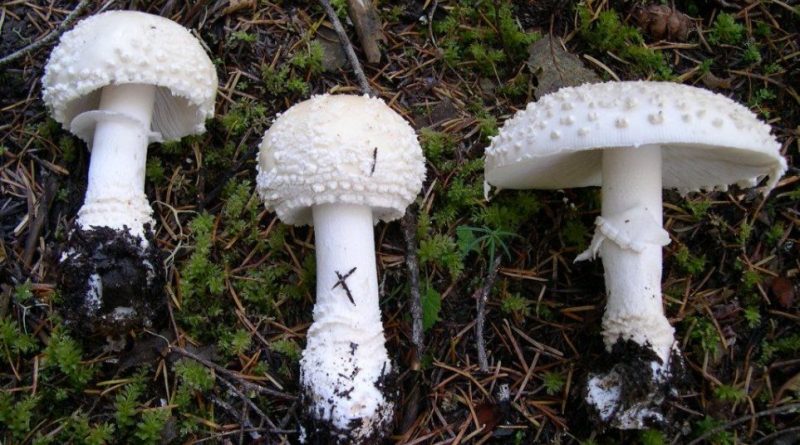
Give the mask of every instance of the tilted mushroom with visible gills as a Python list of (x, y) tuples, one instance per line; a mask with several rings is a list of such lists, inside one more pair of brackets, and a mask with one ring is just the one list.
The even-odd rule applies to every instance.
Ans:
[(406, 121), (379, 99), (352, 95), (320, 95), (293, 106), (278, 118), (265, 134), (260, 147), (257, 188), (266, 205), (286, 224), (314, 226), (316, 253), (316, 302), (301, 361), (301, 378), (306, 413), (310, 418), (310, 435), (341, 444), (377, 443), (391, 425), (396, 391), (389, 379), (395, 374), (385, 346), (379, 303), (373, 223), (398, 219), (418, 194), (425, 176), (424, 158), (414, 131)]
[(663, 82), (613, 82), (562, 89), (530, 105), (506, 122), (487, 150), (485, 172), (487, 183), (500, 188), (523, 189), (554, 189), (602, 185), (602, 209), (591, 245), (576, 261), (602, 256), (608, 300), (602, 324), (604, 342), (609, 353), (638, 351), (640, 359), (618, 364), (606, 372), (591, 375), (586, 399), (602, 421), (619, 428), (631, 429), (644, 428), (649, 420), (663, 419), (658, 406), (666, 394), (673, 367), (682, 365), (671, 327), (663, 312), (661, 291), (662, 247), (671, 241), (662, 227), (662, 186), (687, 192), (702, 189), (724, 189), (731, 183), (754, 187), (762, 176), (770, 176), (763, 189), (769, 192), (787, 168), (769, 126), (759, 121), (747, 108), (723, 96), (698, 88)]
[(92, 327), (121, 331), (132, 325), (152, 320), (154, 307), (163, 301), (163, 273), (159, 253), (152, 239), (153, 217), (144, 189), (146, 160), (148, 143), (203, 133), (205, 120), (213, 116), (217, 82), (215, 68), (200, 43), (187, 29), (166, 18), (134, 11), (111, 11), (89, 17), (64, 34), (50, 55), (43, 79), (43, 98), (55, 120), (87, 143), (91, 151), (87, 191), (73, 231), (61, 259), (61, 284), (68, 306)]

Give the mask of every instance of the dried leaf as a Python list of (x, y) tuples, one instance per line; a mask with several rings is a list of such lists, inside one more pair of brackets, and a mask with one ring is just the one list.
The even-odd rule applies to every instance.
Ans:
[(732, 84), (733, 78), (721, 78), (715, 75), (709, 71), (704, 74), (702, 78), (702, 81), (705, 86), (711, 89), (732, 89)]
[(579, 57), (564, 50), (558, 41), (545, 36), (533, 44), (529, 50), (530, 56), (528, 63), (539, 82), (534, 94), (537, 99), (560, 88), (570, 86), (578, 86), (585, 83), (595, 83), (600, 82), (600, 78), (592, 71), (586, 68), (582, 63)]
[(484, 433), (491, 431), (500, 423), (502, 415), (501, 409), (497, 404), (485, 402), (476, 407), (475, 411), (479, 426), (480, 425), (485, 425)]
[(222, 11), (222, 15), (228, 15), (236, 12), (242, 9), (249, 8), (253, 8), (257, 5), (255, 0), (230, 0), (227, 7)]
[(780, 276), (773, 279), (770, 286), (771, 292), (776, 299), (778, 304), (782, 307), (787, 309), (792, 307), (794, 303), (795, 295), (794, 283), (789, 279), (785, 277)]
[(677, 11), (666, 5), (659, 5), (655, 4), (635, 9), (633, 14), (640, 28), (654, 40), (661, 40), (665, 38), (672, 39), (678, 41), (685, 41), (693, 26), (692, 19), (684, 13)]

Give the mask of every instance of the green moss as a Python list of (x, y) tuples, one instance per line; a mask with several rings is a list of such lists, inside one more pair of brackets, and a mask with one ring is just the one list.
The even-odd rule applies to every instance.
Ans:
[(432, 265), (441, 267), (447, 270), (453, 278), (457, 277), (464, 268), (458, 246), (453, 238), (444, 234), (435, 233), (433, 236), (420, 240), (420, 245), (418, 253), (419, 260), (421, 265)]
[(530, 310), (531, 302), (530, 300), (516, 293), (514, 294), (507, 294), (501, 301), (500, 309), (505, 314), (513, 316), (516, 320), (520, 320), (530, 315)]
[(693, 256), (686, 245), (681, 245), (674, 256), (676, 263), (681, 270), (691, 275), (697, 275), (703, 272), (706, 266), (706, 259), (704, 255), (699, 257), (694, 255)]
[(706, 39), (712, 45), (726, 44), (729, 45), (737, 45), (743, 40), (745, 29), (743, 25), (737, 23), (733, 15), (726, 13), (720, 13), (716, 18)]
[(579, 35), (591, 48), (598, 52), (610, 52), (632, 63), (635, 69), (641, 74), (655, 73), (659, 79), (669, 79), (672, 75), (671, 69), (664, 58), (663, 54), (659, 51), (648, 48), (644, 45), (644, 40), (637, 28), (625, 25), (616, 11), (610, 10), (600, 12), (596, 18), (590, 9), (582, 4), (578, 5)]
[(446, 17), (433, 23), (433, 30), (441, 44), (443, 61), (449, 66), (467, 72), (477, 70), (480, 74), (493, 78), (497, 76), (502, 77), (516, 71), (515, 67), (527, 58), (527, 47), (539, 37), (537, 33), (528, 33), (521, 29), (513, 13), (511, 2), (507, 1), (472, 0), (459, 3), (451, 9)]
[(664, 445), (668, 442), (661, 431), (653, 429), (648, 429), (641, 432), (639, 436), (642, 445)]
[(566, 381), (564, 377), (561, 373), (548, 371), (544, 373), (543, 379), (543, 383), (545, 390), (548, 395), (554, 395), (559, 393), (562, 391)]

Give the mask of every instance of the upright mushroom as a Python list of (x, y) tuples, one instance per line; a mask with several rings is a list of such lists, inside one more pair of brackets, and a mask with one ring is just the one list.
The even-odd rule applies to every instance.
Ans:
[(134, 11), (111, 11), (88, 17), (63, 36), (50, 55), (43, 79), (43, 98), (55, 120), (87, 143), (91, 151), (86, 197), (60, 260), (60, 281), (67, 311), (65, 317), (92, 331), (118, 333), (134, 325), (150, 323), (163, 302), (161, 256), (153, 240), (154, 219), (144, 189), (147, 148), (149, 142), (178, 139), (186, 135), (203, 133), (205, 119), (213, 116), (217, 79), (214, 67), (199, 41), (185, 28), (166, 18)]
[(379, 99), (352, 95), (320, 95), (293, 106), (280, 116), (265, 134), (260, 147), (257, 188), (267, 207), (275, 211), (284, 224), (314, 225), (316, 253), (316, 305), (300, 365), (305, 411), (311, 422), (311, 434), (334, 443), (349, 444), (376, 443), (387, 431), (393, 416), (395, 390), (389, 381), (394, 372), (385, 345), (379, 305), (373, 226), (379, 220), (390, 221), (402, 216), (407, 206), (419, 192), (425, 175), (424, 159), (414, 131), (406, 121)]
[(678, 189), (685, 192), (701, 189), (724, 189), (732, 182), (753, 187), (764, 174), (770, 176), (764, 191), (772, 189), (787, 167), (779, 152), (780, 145), (770, 133), (770, 127), (741, 105), (721, 95), (698, 88), (663, 82), (611, 82), (563, 89), (542, 98), (508, 120), (487, 150), (485, 175), (487, 183), (502, 188), (526, 189), (530, 188), (551, 189), (602, 185), (602, 210), (590, 248), (577, 257), (576, 261), (602, 256), (608, 299), (601, 330), (607, 351), (621, 360), (607, 371), (590, 375), (586, 400), (602, 422), (624, 429), (640, 429), (650, 421), (663, 420), (659, 405), (668, 391), (669, 378), (680, 359), (672, 328), (663, 313), (661, 292), (662, 248), (671, 240), (662, 227), (662, 187)]

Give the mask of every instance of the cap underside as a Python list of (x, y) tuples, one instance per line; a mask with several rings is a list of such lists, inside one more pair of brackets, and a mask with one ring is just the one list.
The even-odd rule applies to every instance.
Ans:
[[(689, 191), (718, 186), (743, 182), (747, 182), (754, 178), (760, 177), (773, 170), (775, 165), (774, 157), (762, 152), (711, 146), (687, 145), (673, 145), (662, 145), (663, 165), (662, 169), (663, 187)], [(496, 167), (486, 171), (486, 179), (492, 185), (507, 189), (555, 189), (601, 185), (602, 148), (549, 156), (535, 157)]]

